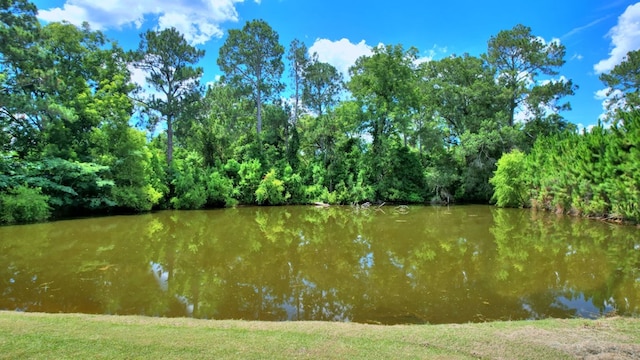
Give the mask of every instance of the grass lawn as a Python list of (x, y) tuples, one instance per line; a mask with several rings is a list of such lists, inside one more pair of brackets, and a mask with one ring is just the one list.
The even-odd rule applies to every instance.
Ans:
[(95, 315), (0, 312), (0, 359), (199, 359), (294, 359), (298, 358), (353, 359), (405, 359), (418, 358), (441, 359), (553, 359), (576, 358), (612, 359), (640, 359), (640, 319), (615, 317), (592, 320), (583, 319), (499, 322), (472, 324), (383, 326), (347, 323), (230, 321)]

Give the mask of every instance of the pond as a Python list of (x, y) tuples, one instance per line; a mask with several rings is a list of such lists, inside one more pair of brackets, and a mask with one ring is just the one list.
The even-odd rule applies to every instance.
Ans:
[(0, 310), (85, 313), (280, 321), (291, 320), (345, 321), (382, 324), (415, 323), (451, 323), (548, 318), (596, 317), (611, 314), (634, 316), (640, 314), (640, 237), (638, 228), (525, 210), (475, 206), (393, 208), (389, 206), (361, 209), (348, 207), (252, 207), (199, 211), (165, 211), (141, 215), (80, 219), (30, 225), (0, 227)]

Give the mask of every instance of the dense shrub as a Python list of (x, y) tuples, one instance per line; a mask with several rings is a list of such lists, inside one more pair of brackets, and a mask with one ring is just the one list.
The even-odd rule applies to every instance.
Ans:
[(32, 188), (25, 186), (18, 186), (11, 189), (6, 193), (0, 195), (0, 223), (27, 223), (44, 221), (48, 219), (50, 215), (50, 208), (48, 204), (49, 197), (42, 194), (41, 189), (37, 188)]
[(640, 197), (640, 151), (637, 146), (640, 142), (640, 112), (636, 112), (621, 114), (618, 122), (609, 129), (599, 126), (584, 134), (566, 133), (550, 137), (542, 137), (538, 138), (531, 151), (525, 158), (526, 165), (523, 170), (520, 155), (506, 154), (492, 182), (495, 188), (498, 205), (515, 205), (522, 194), (520, 190), (524, 179), (534, 206), (557, 212), (569, 212), (588, 216), (627, 220), (640, 222), (640, 209), (638, 204)]
[(525, 172), (525, 162), (526, 158), (524, 153), (516, 149), (509, 153), (504, 154), (497, 163), (497, 168), (490, 182), (495, 188), (492, 201), (495, 201), (497, 206), (502, 207), (521, 207), (529, 205), (529, 197), (525, 180), (527, 176)]
[(290, 196), (291, 195), (285, 192), (284, 182), (277, 178), (275, 169), (271, 169), (263, 178), (255, 192), (256, 199), (258, 204), (283, 205)]
[(382, 180), (374, 185), (379, 198), (378, 200), (405, 203), (420, 203), (425, 201), (426, 187), (425, 178), (420, 161), (416, 153), (411, 151), (408, 147), (402, 146), (397, 146), (392, 149), (392, 153), (388, 160), (384, 165), (380, 176)]
[(200, 209), (207, 203), (207, 192), (205, 186), (203, 166), (203, 162), (202, 157), (195, 153), (188, 153), (184, 159), (174, 159), (174, 177), (172, 184), (174, 187), (175, 194), (170, 200), (172, 207), (176, 209)]
[(262, 163), (257, 159), (252, 159), (245, 162), (241, 163), (238, 171), (239, 179), (238, 185), (239, 187), (239, 194), (238, 194), (240, 202), (246, 204), (256, 204), (256, 191), (261, 182), (262, 174)]
[(150, 211), (155, 204), (158, 204), (163, 195), (162, 193), (149, 184), (141, 186), (126, 186), (122, 185), (116, 186), (112, 189), (112, 196), (118, 207), (126, 209), (130, 209), (136, 211)]
[(207, 178), (206, 186), (207, 198), (207, 204), (211, 206), (217, 207), (221, 206), (230, 207), (237, 205), (237, 201), (234, 197), (237, 193), (237, 189), (234, 188), (233, 181), (222, 173), (214, 169)]
[(286, 193), (288, 194), (288, 203), (297, 204), (302, 204), (307, 202), (307, 199), (305, 197), (305, 188), (302, 177), (297, 173), (294, 172), (292, 166), (286, 165), (284, 170), (283, 179)]

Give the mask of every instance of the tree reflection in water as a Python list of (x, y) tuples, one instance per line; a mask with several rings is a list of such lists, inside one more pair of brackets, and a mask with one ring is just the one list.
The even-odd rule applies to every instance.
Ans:
[(318, 320), (381, 323), (456, 323), (505, 319), (535, 319), (549, 317), (599, 316), (611, 311), (624, 315), (638, 315), (640, 298), (640, 241), (634, 228), (522, 210), (498, 209), (485, 206), (460, 206), (448, 208), (410, 207), (407, 212), (356, 210), (349, 207), (256, 207), (203, 211), (169, 211), (137, 216), (84, 219), (32, 225), (0, 227), (0, 308), (25, 311), (74, 312), (163, 316), (192, 316), (200, 318), (274, 320)]

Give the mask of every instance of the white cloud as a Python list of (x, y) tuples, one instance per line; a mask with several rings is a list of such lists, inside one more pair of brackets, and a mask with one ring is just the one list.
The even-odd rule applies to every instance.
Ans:
[(514, 123), (519, 124), (524, 124), (526, 123), (534, 116), (532, 111), (531, 110), (528, 106), (521, 106), (515, 111), (514, 116)]
[(595, 99), (599, 100), (603, 100), (607, 98), (608, 98), (607, 92), (608, 93), (610, 89), (611, 88), (605, 88), (607, 89), (602, 89), (595, 92), (594, 97)]
[[(49, 10), (38, 10), (38, 17), (46, 21), (52, 22), (53, 21), (60, 21), (65, 20), (75, 24), (80, 25), (83, 21), (87, 21), (89, 15), (85, 8), (71, 4), (67, 3), (61, 8), (53, 8)], [(96, 28), (101, 28), (98, 24), (94, 24)], [(77, 19), (77, 21), (73, 20)]]
[(149, 86), (146, 81), (147, 73), (147, 72), (132, 65), (128, 65), (128, 70), (130, 71), (131, 77), (131, 81), (136, 84), (140, 86), (145, 87)]
[(348, 70), (356, 61), (360, 56), (370, 56), (372, 53), (372, 47), (363, 40), (356, 44), (351, 43), (348, 39), (344, 38), (337, 41), (333, 41), (326, 39), (317, 39), (309, 49), (309, 54), (318, 53), (318, 61), (329, 63), (345, 75), (345, 79), (348, 78)]
[(611, 29), (607, 35), (611, 38), (612, 48), (609, 54), (609, 58), (602, 60), (593, 66), (595, 71), (598, 74), (607, 72), (611, 70), (617, 65), (621, 63), (628, 52), (635, 50), (640, 49), (640, 2), (633, 5), (630, 5), (618, 19), (618, 24)]
[(170, 13), (165, 13), (158, 18), (158, 29), (164, 29), (173, 27), (177, 29), (180, 33), (184, 34), (186, 40), (192, 44), (202, 44), (214, 37), (218, 38), (222, 37), (223, 33), (222, 29), (217, 24), (210, 21), (206, 17), (180, 12), (172, 12)]
[[(124, 0), (99, 1), (91, 0), (67, 0), (63, 7), (39, 10), (38, 17), (43, 20), (49, 22), (65, 20), (73, 24), (79, 25), (86, 21), (95, 29), (102, 30), (127, 26), (134, 26), (139, 29), (145, 21), (145, 16), (158, 17), (158, 29), (174, 27), (180, 31), (191, 44), (201, 44), (214, 37), (220, 37), (224, 34), (220, 26), (224, 22), (238, 22), (238, 14), (235, 5), (245, 0), (139, 0), (135, 2)], [(259, 4), (261, 0), (253, 0)]]

